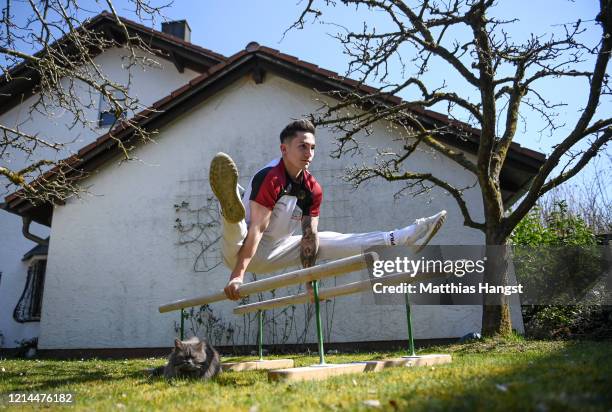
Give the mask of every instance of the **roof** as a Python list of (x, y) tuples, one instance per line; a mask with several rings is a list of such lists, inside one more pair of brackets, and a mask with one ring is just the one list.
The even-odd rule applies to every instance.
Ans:
[[(226, 60), (225, 56), (186, 41), (174, 36), (149, 28), (143, 25), (125, 18), (119, 18), (131, 34), (137, 34), (157, 54), (172, 61), (180, 72), (186, 67), (201, 73), (206, 71), (210, 67)], [(28, 66), (27, 62), (22, 62), (12, 68), (9, 72), (10, 77), (5, 75), (0, 76), (0, 93), (3, 97), (0, 107), (0, 115), (19, 104), (26, 98), (32, 95), (40, 79), (37, 72)], [(85, 28), (85, 29), (102, 33), (109, 39), (113, 39), (120, 43), (123, 36), (123, 32), (117, 23), (113, 14), (104, 11), (93, 18), (85, 21), (78, 29)], [(54, 43), (51, 47), (69, 47), (69, 43), (65, 36)], [(38, 57), (44, 54), (44, 51), (40, 51), (34, 55)]]
[[(334, 90), (348, 90), (371, 94), (379, 91), (376, 89), (276, 50), (251, 42), (246, 48), (220, 63), (209, 68), (206, 72), (169, 94), (138, 114), (132, 119), (142, 127), (153, 129), (163, 126), (178, 115), (190, 110), (238, 79), (246, 75), (251, 75), (256, 81), (260, 82), (267, 71), (322, 92)], [(501, 183), (505, 193), (504, 200), (508, 201), (523, 189), (545, 160), (545, 155), (512, 143), (502, 172)], [(110, 136), (126, 141), (132, 137), (133, 129), (124, 122), (81, 149), (74, 155), (66, 160), (71, 167), (86, 171), (94, 170), (117, 154), (117, 142)], [(467, 139), (460, 139), (450, 134), (442, 138), (445, 142), (468, 152), (477, 153), (480, 131), (466, 124), (461, 123), (433, 111), (421, 109), (416, 111), (421, 121), (433, 125), (447, 124), (471, 132)], [(35, 206), (22, 198), (15, 192), (5, 198), (5, 209), (13, 213), (30, 217), (39, 223), (50, 226), (52, 209), (50, 204)], [(378, 99), (381, 104), (399, 105), (404, 101), (396, 96), (382, 96)], [(51, 178), (53, 174), (53, 169), (45, 174), (45, 178)]]

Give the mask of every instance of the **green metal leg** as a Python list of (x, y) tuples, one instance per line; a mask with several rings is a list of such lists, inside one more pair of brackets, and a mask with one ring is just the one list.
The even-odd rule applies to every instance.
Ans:
[(180, 340), (184, 340), (184, 324), (185, 314), (184, 309), (181, 309), (180, 314), (181, 318), (180, 319)]
[(323, 335), (321, 322), (320, 309), (320, 304), (318, 290), (319, 281), (313, 281), (312, 284), (314, 297), (317, 334), (318, 345), (320, 361), (320, 365), (326, 364), (324, 354)]
[(410, 356), (416, 356), (414, 343), (412, 323), (411, 320), (411, 310), (408, 295), (408, 293), (405, 293), (405, 302), (407, 318), (408, 337), (409, 341), (409, 346)]
[(259, 359), (260, 361), (263, 360), (263, 318), (264, 314), (262, 310), (260, 310), (259, 312), (258, 310), (259, 331), (258, 343)]

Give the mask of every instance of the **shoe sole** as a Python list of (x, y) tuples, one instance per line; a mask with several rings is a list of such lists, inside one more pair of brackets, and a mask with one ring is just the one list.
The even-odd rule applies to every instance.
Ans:
[(236, 191), (239, 176), (237, 167), (231, 158), (226, 153), (218, 153), (211, 162), (209, 173), (209, 180), (211, 188), (221, 205), (222, 213), (226, 220), (231, 223), (237, 223), (245, 218), (245, 209), (243, 204)]
[(429, 242), (435, 235), (437, 233), (444, 223), (446, 219), (447, 214), (444, 214), (437, 220), (433, 228), (427, 236), (424, 242), (416, 247), (414, 250), (414, 253), (419, 253)]

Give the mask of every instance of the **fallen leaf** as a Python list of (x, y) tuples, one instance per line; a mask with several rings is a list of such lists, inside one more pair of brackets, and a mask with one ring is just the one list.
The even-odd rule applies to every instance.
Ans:
[(496, 384), (496, 388), (501, 391), (503, 392), (507, 392), (508, 388), (507, 385), (503, 384)]

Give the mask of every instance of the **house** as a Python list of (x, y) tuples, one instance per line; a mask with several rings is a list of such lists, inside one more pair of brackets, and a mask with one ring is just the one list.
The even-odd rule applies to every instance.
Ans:
[[(39, 254), (38, 243), (44, 244), (49, 234), (51, 209), (45, 212), (47, 218), (34, 218), (31, 224), (24, 225), (22, 217), (0, 211), (0, 301), (3, 309), (0, 313), (0, 348), (16, 347), (18, 342), (38, 336), (42, 292), (31, 288), (37, 284), (28, 274), (32, 265), (30, 249), (36, 249), (36, 260), (41, 261), (46, 260), (46, 253)], [(155, 58), (160, 64), (159, 69), (142, 70), (138, 67), (130, 87), (146, 106), (151, 104), (225, 59), (222, 55), (200, 47), (170, 34), (181, 22), (166, 24), (161, 31), (155, 31), (124, 18), (123, 22), (130, 32), (138, 35), (157, 52)], [(88, 128), (69, 127), (69, 118), (47, 118), (38, 113), (31, 114), (26, 111), (36, 97), (32, 92), (37, 83), (37, 75), (22, 64), (11, 70), (13, 80), (0, 79), (0, 123), (4, 125), (19, 125), (22, 130), (33, 132), (45, 131), (45, 135), (62, 136), (68, 142), (75, 141), (68, 149), (77, 150), (109, 131), (109, 124), (104, 124), (103, 111), (97, 108), (84, 108), (87, 116), (98, 127)], [(128, 73), (121, 68), (121, 50), (117, 48), (106, 50), (93, 59), (105, 73), (116, 82), (125, 82)], [(106, 12), (85, 23), (87, 29), (103, 31), (110, 38), (121, 35), (113, 16)], [(20, 169), (26, 165), (25, 161), (16, 154), (11, 159), (13, 168)], [(31, 309), (24, 303), (29, 295), (35, 295), (38, 299)], [(20, 315), (14, 310), (19, 306), (24, 313)]]
[[(166, 302), (219, 289), (227, 282), (228, 270), (221, 265), (218, 247), (219, 215), (207, 180), (209, 160), (219, 151), (230, 153), (241, 169), (241, 186), (277, 153), (278, 133), (289, 120), (316, 111), (324, 90), (372, 91), (368, 87), (307, 62), (252, 42), (228, 59), (160, 33), (127, 21), (131, 28), (161, 43), (170, 51), (160, 57), (165, 69), (162, 73), (142, 73), (135, 93), (146, 94), (150, 108), (137, 116), (140, 125), (158, 129), (154, 144), (139, 145), (134, 151), (141, 162), (120, 162), (116, 141), (103, 129), (99, 136), (83, 136), (82, 146), (72, 159), (78, 167), (91, 172), (85, 181), (93, 195), (67, 199), (63, 205), (33, 205), (13, 194), (5, 198), (2, 226), (17, 232), (16, 215), (51, 228), (37, 237), (49, 235), (40, 318), (39, 349), (52, 350), (150, 348), (167, 347), (176, 333), (178, 313), (159, 314), (156, 307)], [(462, 215), (451, 197), (434, 188), (429, 198), (405, 198), (395, 201), (393, 195), (402, 187), (398, 184), (370, 184), (355, 190), (341, 179), (346, 168), (375, 154), (370, 148), (353, 158), (336, 160), (327, 155), (335, 148), (333, 132), (321, 128), (317, 133), (317, 155), (311, 170), (325, 189), (319, 230), (358, 232), (396, 228), (442, 208), (449, 212), (448, 221), (436, 237), (437, 244), (484, 244), (483, 233), (464, 227)], [(405, 314), (400, 307), (366, 304), (358, 294), (325, 303), (326, 341), (333, 342), (390, 341), (406, 339)], [(231, 302), (222, 302), (195, 312), (187, 321), (188, 331), (205, 335), (218, 345), (241, 345), (254, 343), (257, 331), (255, 317), (233, 317)], [(453, 338), (480, 329), (481, 307), (480, 306), (416, 306), (413, 311), (416, 339)], [(267, 313), (266, 343), (315, 342), (314, 326), (309, 327), (309, 307), (303, 306)], [(512, 203), (541, 165), (544, 155), (513, 144), (502, 175), (505, 203)], [(459, 187), (473, 186), (475, 178), (454, 162), (426, 151), (415, 153), (411, 166), (416, 170), (431, 170)], [(391, 127), (382, 122), (374, 125), (369, 146), (397, 147)], [(482, 219), (482, 206), (477, 186), (463, 192), (473, 217)], [(458, 140), (449, 135), (446, 142), (474, 158), (478, 139)], [(11, 269), (13, 292), (26, 281), (25, 263)], [(424, 109), (418, 113), (425, 124), (449, 123), (447, 117)], [(111, 67), (119, 60), (121, 48), (103, 51), (96, 59)], [(0, 121), (9, 122), (21, 106), (28, 106), (17, 99), (0, 113)], [(113, 134), (121, 139), (130, 139), (133, 129), (121, 125)], [(30, 127), (44, 130), (46, 119), (33, 119)], [(523, 328), (516, 306), (513, 311), (515, 326)], [(402, 100), (389, 96), (383, 104), (398, 104)], [(148, 91), (151, 83), (168, 87)], [(0, 282), (0, 296), (8, 296)], [(27, 93), (27, 84), (18, 92)], [(162, 80), (146, 76), (164, 76)]]

